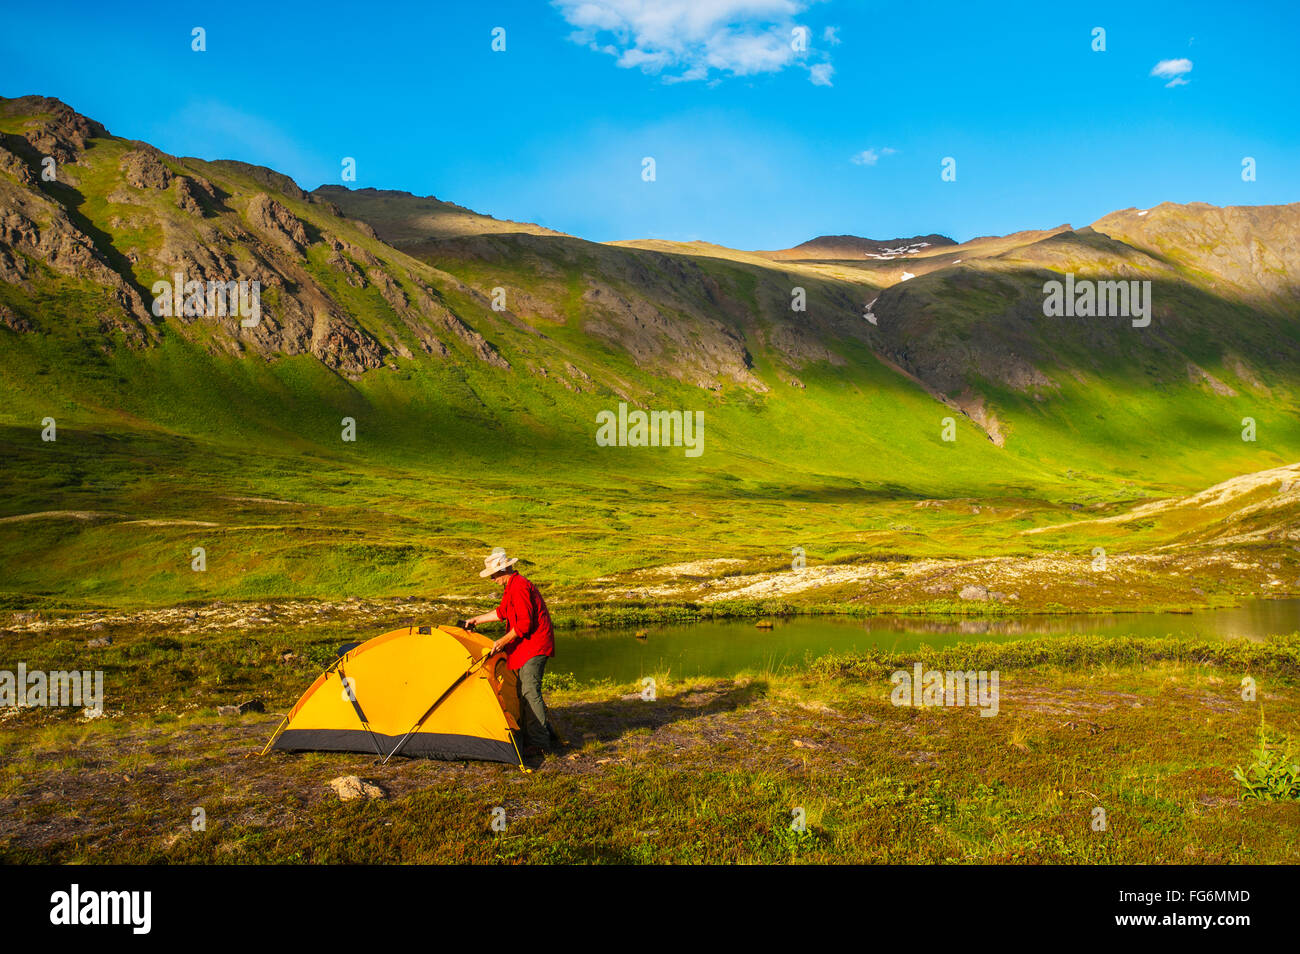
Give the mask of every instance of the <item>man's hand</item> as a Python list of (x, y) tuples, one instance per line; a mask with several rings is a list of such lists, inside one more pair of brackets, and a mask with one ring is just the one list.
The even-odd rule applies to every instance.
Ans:
[(476, 629), (477, 623), (476, 619), (467, 619), (459, 622), (459, 628), (470, 630)]

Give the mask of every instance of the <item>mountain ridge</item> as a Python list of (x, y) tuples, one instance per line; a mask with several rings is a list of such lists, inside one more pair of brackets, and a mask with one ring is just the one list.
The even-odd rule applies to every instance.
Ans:
[(959, 245), (946, 235), (930, 234), (883, 240), (866, 238), (854, 235), (821, 235), (787, 249), (762, 251), (755, 253), (778, 260), (791, 259), (851, 259), (888, 256), (901, 257), (909, 250)]
[[(590, 391), (644, 404), (667, 379), (715, 393), (778, 395), (803, 388), (803, 375), (879, 365), (969, 418), (999, 447), (1015, 437), (999, 404), (1010, 393), (1048, 401), (1071, 375), (1097, 372), (1099, 356), (1159, 385), (1181, 376), (1224, 393), (1249, 393), (1297, 356), (1294, 335), (1300, 279), (1299, 204), (1259, 208), (1163, 204), (1148, 210), (1119, 210), (1080, 230), (1062, 226), (956, 242), (938, 235), (884, 241), (826, 235), (781, 252), (744, 252), (710, 244), (641, 240), (599, 244), (529, 223), (495, 219), (432, 196), (330, 185), (306, 193), (289, 176), (249, 163), (170, 156), (145, 143), (121, 139), (56, 99), (0, 100), (0, 206), (5, 212), (0, 240), (0, 321), (11, 335), (44, 328), (41, 302), (65, 282), (86, 277), (100, 335), (121, 335), (126, 347), (147, 347), (176, 335), (213, 354), (270, 358), (310, 355), (350, 381), (413, 361), (449, 362), (455, 367), (524, 371), (578, 395)], [(1087, 275), (1143, 277), (1161, 286), (1147, 360), (1135, 363), (1120, 324), (1070, 325), (1043, 318), (1042, 283), (1067, 271)], [(199, 315), (160, 319), (148, 307), (150, 287), (178, 271), (199, 282), (257, 280), (263, 290), (265, 320), (251, 329)], [(38, 178), (47, 153), (60, 165), (57, 182)], [(1233, 328), (1245, 308), (1256, 320)], [(1256, 350), (1270, 334), (1279, 343)], [(1204, 345), (1223, 339), (1216, 355)]]

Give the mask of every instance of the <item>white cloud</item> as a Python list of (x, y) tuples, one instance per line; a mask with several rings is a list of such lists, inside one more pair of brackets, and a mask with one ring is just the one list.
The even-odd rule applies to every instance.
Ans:
[[(795, 65), (808, 71), (811, 83), (829, 87), (833, 71), (827, 53), (813, 49), (796, 49), (792, 42), (796, 16), (816, 0), (552, 0), (555, 7), (574, 29), (570, 39), (601, 53), (613, 54), (620, 68), (637, 68), (670, 82), (708, 79), (711, 74), (746, 76), (775, 73)], [(827, 46), (839, 43), (831, 27), (822, 35)]]
[(839, 28), (835, 26), (827, 26), (823, 33), (823, 42), (830, 46), (838, 46), (841, 42), (838, 36), (838, 32)]
[(1151, 72), (1151, 76), (1167, 77), (1180, 75), (1191, 71), (1193, 67), (1193, 62), (1185, 58), (1164, 60), (1157, 63)]
[(1185, 85), (1189, 82), (1183, 75), (1192, 72), (1193, 64), (1191, 60), (1184, 58), (1179, 58), (1159, 61), (1152, 69), (1150, 75), (1162, 78), (1169, 78), (1169, 82), (1165, 84), (1167, 88)]
[(895, 154), (897, 150), (890, 147), (883, 147), (877, 150), (875, 147), (863, 150), (850, 158), (852, 162), (859, 165), (866, 165), (875, 166), (881, 157)]

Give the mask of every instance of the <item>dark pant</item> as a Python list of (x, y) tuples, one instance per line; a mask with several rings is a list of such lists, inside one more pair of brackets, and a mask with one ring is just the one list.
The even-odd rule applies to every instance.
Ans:
[(542, 694), (543, 676), (549, 657), (541, 655), (530, 658), (518, 671), (518, 683), (525, 740), (527, 745), (545, 748), (549, 747), (556, 741), (556, 735), (550, 724), (548, 713)]

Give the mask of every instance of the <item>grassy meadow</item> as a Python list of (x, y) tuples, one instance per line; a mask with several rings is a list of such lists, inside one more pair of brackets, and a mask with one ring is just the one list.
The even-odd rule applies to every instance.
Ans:
[[(159, 607), (190, 600), (452, 595), (474, 584), (483, 553), (499, 545), (522, 554), (558, 593), (641, 569), (705, 558), (731, 558), (762, 566), (788, 565), (792, 548), (803, 547), (810, 564), (881, 558), (973, 558), (1069, 552), (1084, 560), (1095, 546), (1141, 552), (1176, 540), (1190, 527), (1166, 520), (1068, 528), (1072, 522), (1116, 514), (1142, 500), (1191, 493), (1219, 480), (1297, 459), (1300, 434), (1294, 419), (1258, 418), (1268, 442), (1242, 442), (1238, 414), (1188, 394), (1179, 402), (1115, 394), (1103, 413), (1019, 417), (1013, 450), (996, 447), (960, 415), (955, 443), (939, 439), (944, 409), (878, 365), (805, 376), (806, 389), (777, 401), (665, 388), (655, 407), (704, 410), (704, 454), (688, 459), (680, 448), (600, 448), (594, 442), (596, 412), (618, 405), (599, 395), (556, 395), (526, 376), (468, 384), (456, 369), (415, 368), (347, 383), (304, 356), (268, 363), (213, 358), (174, 338), (148, 352), (86, 353), (80, 366), (51, 352), (53, 341), (29, 335), (0, 370), (6, 397), (0, 425), (6, 497), (0, 520), (0, 598), (13, 608)], [(1105, 393), (1096, 389), (1065, 397), (1077, 410)], [(1140, 454), (1107, 428), (1141, 432)], [(192, 548), (206, 549), (206, 572), (190, 570)], [(58, 440), (43, 442), (41, 421), (55, 418)], [(344, 417), (356, 420), (356, 442), (341, 440)], [(1022, 533), (1044, 525), (1063, 528), (1040, 536)], [(470, 414), (463, 392), (472, 392), (480, 410)], [(1174, 405), (1186, 421), (1166, 419)]]
[[(372, 756), (337, 754), (258, 755), (284, 710), (330, 651), (324, 639), (287, 664), (278, 655), (296, 636), (267, 624), (254, 635), (241, 631), (193, 637), (122, 636), (98, 656), (113, 689), (107, 718), (85, 722), (66, 712), (27, 710), (8, 719), (0, 739), (0, 854), (8, 861), (167, 863), (583, 862), (664, 863), (983, 863), (1154, 864), (1297, 863), (1300, 800), (1250, 798), (1232, 770), (1256, 764), (1261, 733), (1278, 754), (1300, 737), (1300, 646), (1293, 637), (1253, 643), (1075, 637), (959, 647), (897, 658), (882, 652), (821, 659), (806, 672), (742, 672), (730, 679), (681, 680), (662, 673), (653, 702), (635, 685), (550, 683), (551, 710), (570, 746), (524, 773), (507, 765), (403, 760), (381, 767)], [(975, 708), (892, 706), (889, 671), (919, 662), (936, 669), (999, 669), (1002, 695), (997, 718), (983, 718)], [(84, 650), (67, 642), (29, 639), (24, 647), (33, 666), (75, 665)], [(384, 797), (342, 804), (326, 783), (353, 773), (381, 786)], [(255, 691), (266, 698), (267, 714), (218, 717), (214, 704)], [(1247, 674), (1258, 683), (1258, 698), (1245, 702), (1240, 685)], [(491, 828), (497, 808), (505, 810), (505, 830)], [(805, 828), (791, 827), (800, 808)]]

